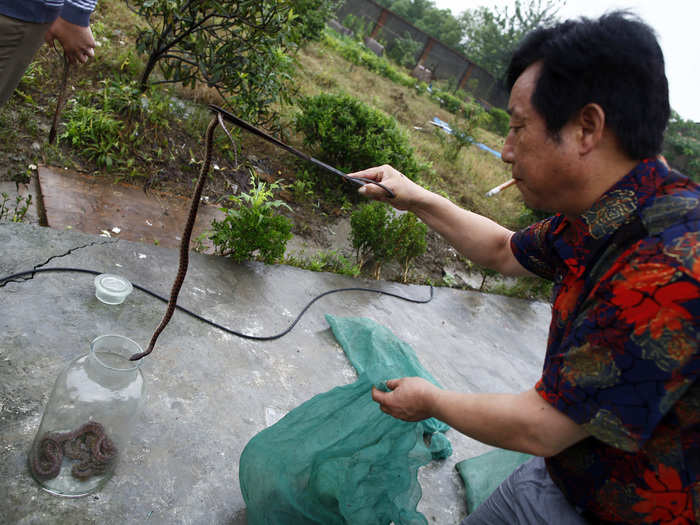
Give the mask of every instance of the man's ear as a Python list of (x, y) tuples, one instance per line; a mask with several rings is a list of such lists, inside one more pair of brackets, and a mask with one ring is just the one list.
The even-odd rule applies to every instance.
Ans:
[(605, 113), (603, 109), (599, 104), (593, 103), (588, 103), (579, 112), (578, 116), (579, 134), (579, 153), (584, 156), (594, 149), (603, 139), (605, 127)]

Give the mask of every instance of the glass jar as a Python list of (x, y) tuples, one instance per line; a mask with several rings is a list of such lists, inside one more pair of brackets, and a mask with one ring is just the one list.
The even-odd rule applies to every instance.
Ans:
[(139, 366), (141, 361), (129, 361), (129, 356), (143, 351), (137, 343), (126, 337), (115, 335), (102, 335), (90, 343), (90, 352), (72, 361), (59, 375), (44, 413), (29, 455), (29, 467), (32, 475), (45, 491), (61, 496), (74, 497), (86, 495), (102, 487), (113, 474), (117, 461), (128, 442), (131, 426), (139, 410), (144, 393), (144, 381)]

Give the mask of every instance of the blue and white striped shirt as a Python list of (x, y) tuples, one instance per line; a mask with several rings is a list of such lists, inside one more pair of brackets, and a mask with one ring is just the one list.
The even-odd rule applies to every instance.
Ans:
[(90, 17), (96, 6), (97, 0), (0, 0), (0, 14), (28, 22), (39, 23), (53, 22), (59, 16), (69, 22), (81, 26), (88, 26)]

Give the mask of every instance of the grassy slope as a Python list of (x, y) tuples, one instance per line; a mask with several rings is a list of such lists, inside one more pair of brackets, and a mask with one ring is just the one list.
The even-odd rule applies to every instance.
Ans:
[[(61, 60), (45, 45), (22, 82), (19, 92), (0, 111), (0, 153), (8, 159), (0, 173), (0, 180), (26, 180), (28, 165), (43, 163), (59, 165), (127, 180), (187, 194), (198, 169), (192, 159), (199, 156), (202, 135), (209, 115), (204, 103), (216, 101), (216, 96), (204, 89), (188, 90), (159, 88), (144, 98), (148, 109), (124, 119), (118, 163), (107, 170), (86, 156), (84, 148), (74, 147), (65, 139), (57, 147), (46, 144), (61, 76)], [(475, 147), (464, 148), (454, 162), (446, 161), (444, 133), (428, 123), (435, 116), (451, 123), (456, 118), (427, 97), (350, 63), (319, 43), (313, 43), (298, 54), (297, 86), (301, 95), (317, 94), (323, 91), (348, 93), (394, 116), (405, 129), (418, 156), (432, 163), (433, 173), (422, 182), (460, 204), (512, 228), (522, 226), (527, 218), (517, 191), (510, 190), (494, 198), (484, 198), (485, 191), (509, 178), (507, 167), (494, 156)], [(100, 2), (91, 26), (99, 44), (95, 59), (89, 65), (73, 70), (70, 81), (70, 96), (94, 94), (93, 106), (101, 106), (99, 95), (106, 82), (117, 78), (137, 80), (144, 61), (135, 51), (135, 39), (142, 22), (120, 1)], [(274, 178), (281, 175), (289, 181), (294, 180), (297, 161), (268, 144), (243, 133), (237, 136), (243, 151), (256, 153), (247, 157), (261, 160), (256, 166)], [(217, 140), (215, 161), (221, 166), (220, 176), (213, 179), (207, 190), (215, 198), (232, 192), (246, 181), (246, 170), (236, 170), (235, 159), (227, 139), (221, 133)], [(290, 144), (302, 148), (302, 137), (294, 135), (291, 125), (296, 107), (280, 107)], [(504, 139), (479, 129), (477, 138), (498, 151)], [(172, 95), (189, 104), (186, 112), (169, 111), (167, 102)], [(509, 293), (531, 297), (540, 283), (527, 284)], [(296, 202), (297, 207), (302, 208), (309, 203)], [(160, 114), (150, 110), (161, 105)], [(58, 132), (65, 131), (65, 119)], [(294, 200), (291, 192), (285, 198)]]

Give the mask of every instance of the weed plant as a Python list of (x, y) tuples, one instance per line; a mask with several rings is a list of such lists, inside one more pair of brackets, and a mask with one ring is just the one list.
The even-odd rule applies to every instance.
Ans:
[(2, 192), (0, 195), (0, 223), (5, 222), (14, 222), (16, 223), (23, 222), (30, 206), (32, 201), (31, 193), (25, 197), (17, 195), (13, 204), (8, 193)]
[(222, 221), (213, 220), (212, 225), (213, 230), (209, 238), (213, 241), (217, 253), (230, 257), (237, 262), (252, 259), (256, 259), (271, 264), (281, 260), (285, 252), (287, 241), (291, 238), (292, 221), (275, 211), (280, 207), (289, 207), (281, 200), (272, 200), (275, 190), (281, 189), (278, 182), (268, 184), (257, 179), (251, 170), (251, 192), (228, 196), (228, 200), (231, 206), (222, 208), (226, 215)]

